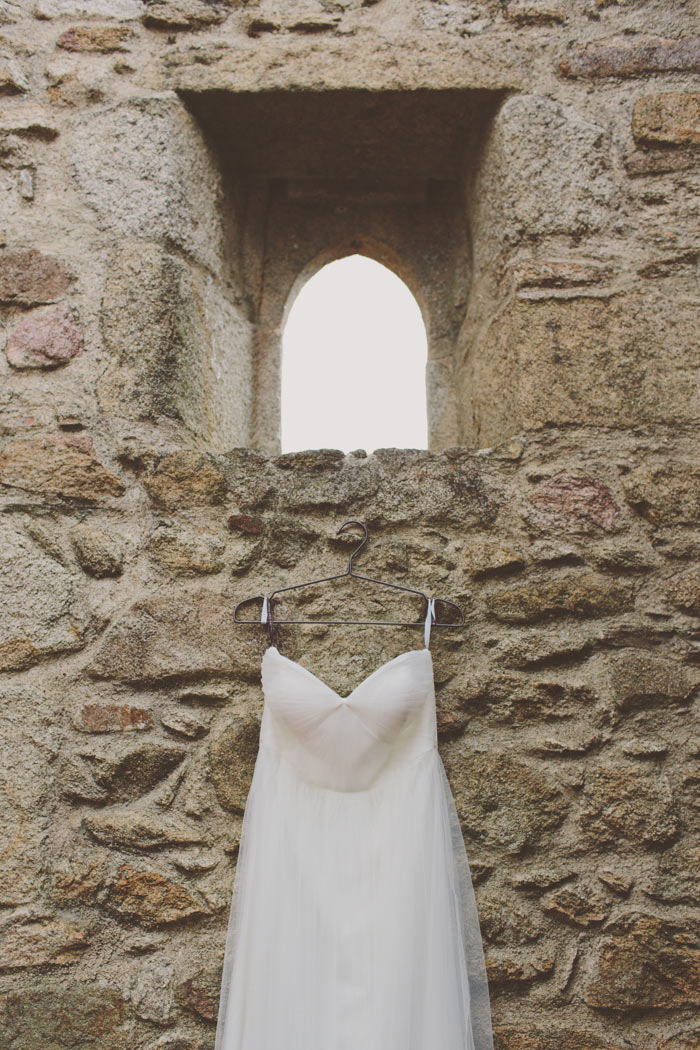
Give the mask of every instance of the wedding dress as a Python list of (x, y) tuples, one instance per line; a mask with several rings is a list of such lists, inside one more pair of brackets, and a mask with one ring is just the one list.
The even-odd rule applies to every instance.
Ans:
[(435, 600), (430, 601), (425, 621), (425, 648), (406, 651), (383, 663), (344, 697), (271, 644), (262, 657), (261, 679), (264, 701), (258, 751), (244, 814), (225, 949), (215, 1050), (493, 1050), (489, 995), (477, 910), (465, 847), (453, 798), (438, 749), (434, 680), (429, 638)]

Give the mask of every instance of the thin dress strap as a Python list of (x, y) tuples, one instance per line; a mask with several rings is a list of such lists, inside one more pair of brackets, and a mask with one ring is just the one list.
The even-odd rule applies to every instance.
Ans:
[(432, 598), (428, 600), (428, 608), (425, 621), (425, 629), (424, 633), (425, 647), (427, 649), (429, 648), (429, 644), (431, 625), (435, 618), (434, 613), (434, 608), (436, 599)]

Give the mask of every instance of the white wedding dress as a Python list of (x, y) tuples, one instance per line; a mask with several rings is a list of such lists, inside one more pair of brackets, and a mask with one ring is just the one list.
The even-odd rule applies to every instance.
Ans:
[(344, 697), (272, 645), (263, 653), (261, 677), (264, 701), (258, 753), (245, 809), (225, 950), (215, 1050), (493, 1050), (489, 996), (477, 910), (464, 843), (452, 794), (438, 750), (434, 682), (429, 637), (434, 605), (431, 600), (426, 618), (425, 648), (406, 651), (380, 666)]

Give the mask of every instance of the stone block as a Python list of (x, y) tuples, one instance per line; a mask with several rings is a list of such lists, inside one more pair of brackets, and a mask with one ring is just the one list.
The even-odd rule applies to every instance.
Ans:
[(682, 525), (697, 525), (700, 521), (700, 466), (696, 461), (675, 457), (668, 460), (655, 460), (648, 458), (622, 478), (621, 483), (628, 501), (641, 517), (657, 526)]
[(217, 1019), (222, 976), (222, 966), (214, 968), (202, 970), (180, 983), (176, 991), (177, 1000), (182, 1007), (207, 1021), (215, 1022)]
[(128, 611), (108, 629), (88, 668), (90, 676), (135, 682), (148, 681), (166, 681), (173, 678), (242, 673), (248, 678), (259, 670), (259, 658), (252, 655), (233, 622), (233, 602), (219, 594), (204, 589), (182, 592), (171, 590), (165, 593), (134, 603)]
[(83, 751), (74, 756), (66, 755), (63, 760), (60, 778), (63, 796), (80, 801), (98, 802), (109, 801), (113, 803), (136, 799), (147, 793), (174, 770), (185, 758), (186, 752), (180, 745), (146, 742), (113, 746), (109, 749)]
[(122, 541), (85, 521), (73, 526), (70, 533), (71, 541), (79, 564), (86, 573), (97, 578), (118, 576), (122, 574), (124, 558), (124, 549)]
[(9, 518), (0, 521), (0, 547), (3, 555), (0, 561), (0, 671), (22, 670), (50, 656), (78, 650), (83, 647), (88, 618), (82, 595), (69, 570), (44, 552)]
[(38, 919), (26, 918), (7, 922), (0, 930), (0, 973), (37, 966), (64, 966), (76, 963), (90, 943), (86, 931), (81, 927), (58, 917), (46, 917)]
[(526, 558), (522, 551), (507, 544), (492, 539), (477, 541), (468, 545), (464, 550), (465, 563), (471, 575), (478, 577), (501, 574), (505, 571), (512, 571), (522, 568), (526, 563)]
[(144, 479), (144, 485), (156, 507), (171, 511), (220, 504), (226, 496), (226, 484), (224, 476), (212, 456), (208, 454), (188, 450), (164, 456), (157, 461), (152, 470)]
[[(690, 837), (675, 843), (660, 854), (655, 867), (643, 880), (642, 888), (646, 895), (667, 905), (685, 905), (695, 908), (700, 907), (700, 883), (697, 873), (700, 868), (700, 844), (696, 833), (692, 833)], [(697, 795), (697, 785), (693, 793)], [(688, 830), (693, 827), (691, 821)]]
[(149, 850), (201, 844), (206, 839), (202, 830), (169, 817), (154, 816), (129, 809), (117, 811), (113, 810), (83, 818), (83, 825), (97, 841), (110, 847), (123, 850)]
[(552, 893), (543, 901), (542, 906), (545, 913), (572, 925), (585, 928), (600, 924), (607, 918), (609, 911), (602, 899), (594, 894), (583, 895), (568, 888), (561, 888)]
[(135, 35), (129, 27), (109, 25), (97, 26), (86, 25), (73, 27), (62, 32), (57, 41), (57, 46), (63, 49), (74, 52), (91, 52), (103, 54), (129, 50), (122, 45)]
[[(131, 237), (173, 244), (214, 273), (221, 274), (223, 253), (222, 192), (217, 164), (196, 121), (173, 93), (166, 92), (161, 95), (128, 99), (93, 108), (73, 126), (70, 146), (73, 180), (83, 199), (95, 210), (100, 228), (120, 238)], [(104, 150), (104, 142), (110, 142), (110, 149)]]
[(528, 523), (544, 530), (555, 530), (559, 532), (590, 534), (615, 531), (620, 521), (620, 510), (608, 485), (601, 480), (581, 472), (560, 471), (551, 478), (538, 484), (527, 496), (531, 509), (527, 515)]
[(462, 754), (456, 745), (444, 748), (443, 757), (462, 828), (477, 841), (514, 856), (541, 843), (549, 832), (564, 821), (569, 805), (556, 784), (537, 770), (504, 755)]
[(631, 608), (634, 602), (634, 596), (629, 587), (603, 576), (585, 573), (552, 579), (536, 580), (528, 585), (524, 584), (496, 590), (487, 595), (486, 600), (489, 611), (497, 619), (511, 623), (525, 623), (568, 616), (583, 618), (615, 615)]
[[(675, 145), (700, 144), (700, 93), (666, 92), (642, 96), (637, 99), (634, 106), (632, 121), (632, 133), (636, 141), (650, 143)], [(697, 48), (700, 56), (700, 42)]]
[(83, 17), (106, 18), (122, 21), (134, 20), (138, 18), (142, 12), (142, 0), (35, 0), (34, 10), (35, 16), (39, 19), (51, 19), (64, 16), (69, 17)]
[(134, 920), (146, 927), (160, 927), (207, 915), (211, 909), (184, 886), (172, 880), (159, 871), (151, 869), (137, 869), (128, 864), (121, 866), (107, 889), (105, 904), (107, 908), (127, 920)]
[[(492, 250), (491, 239), (507, 237), (511, 244), (525, 236), (529, 238), (562, 233), (582, 233), (597, 230), (602, 226), (614, 201), (614, 190), (604, 128), (588, 120), (575, 109), (550, 98), (519, 93), (505, 101), (496, 115), (487, 137), (474, 191), (476, 212), (475, 243), (475, 263), (477, 274), (482, 270), (478, 252)], [(490, 229), (482, 233), (482, 223)]]
[(489, 952), (485, 961), (489, 988), (526, 986), (535, 981), (545, 980), (553, 974), (555, 966), (555, 960), (552, 955), (528, 951), (527, 955), (502, 952)]
[(668, 38), (641, 33), (628, 40), (621, 36), (593, 41), (578, 47), (571, 56), (560, 63), (559, 72), (564, 75), (574, 77), (625, 77), (656, 73), (683, 71), (700, 71), (700, 37), (690, 34), (677, 38)]
[(637, 766), (601, 767), (587, 771), (584, 787), (582, 806), (579, 817), (581, 826), (592, 848), (596, 850), (623, 849), (625, 845), (637, 846), (644, 845), (658, 848), (668, 844), (676, 838), (681, 828), (677, 801), (665, 777), (641, 772)]
[(230, 4), (214, 0), (146, 0), (146, 5), (142, 17), (144, 24), (149, 27), (174, 30), (194, 30), (219, 24), (225, 20), (230, 12)]
[(675, 574), (666, 580), (666, 593), (672, 604), (685, 612), (700, 617), (700, 569), (692, 567)]
[(252, 777), (259, 744), (260, 723), (256, 719), (245, 716), (235, 716), (229, 724), (212, 738), (209, 748), (211, 774), (218, 800), (224, 809), (241, 814), (243, 813)]
[(6, 358), (12, 366), (19, 369), (34, 368), (54, 368), (66, 363), (83, 350), (83, 337), (82, 330), (68, 304), (63, 303), (55, 307), (41, 307), (22, 318), (11, 328), (5, 350)]
[(598, 944), (584, 991), (584, 1000), (594, 1008), (626, 1012), (700, 1006), (700, 938), (696, 923), (678, 921), (644, 913), (634, 913), (618, 919)]
[(86, 703), (82, 705), (73, 718), (73, 725), (79, 732), (93, 733), (128, 732), (138, 730), (145, 730), (152, 727), (152, 721), (150, 713), (145, 709), (126, 704)]
[(139, 419), (160, 415), (175, 417), (206, 440), (209, 447), (241, 445), (246, 438), (252, 386), (249, 324), (230, 301), (224, 285), (197, 271), (155, 243), (127, 240), (114, 249), (106, 277), (101, 310), (102, 335), (109, 358), (107, 368), (98, 380), (97, 390), (102, 410), (110, 415)]
[(218, 535), (205, 529), (170, 528), (162, 525), (149, 537), (147, 548), (149, 555), (160, 567), (173, 574), (183, 576), (193, 576), (220, 572), (224, 567), (223, 556), (226, 546)]
[(0, 768), (0, 906), (13, 907), (34, 901), (41, 892), (49, 826), (55, 792), (53, 763), (59, 746), (58, 729), (58, 713), (47, 701), (40, 689), (31, 685), (0, 685), (0, 703), (2, 711), (0, 722), (0, 752), (3, 756)]
[(565, 22), (565, 11), (561, 0), (509, 0), (504, 11), (505, 18), (517, 25), (546, 25), (559, 24)]
[(607, 683), (607, 692), (613, 704), (622, 712), (626, 712), (657, 707), (665, 712), (673, 705), (689, 706), (693, 695), (700, 684), (700, 672), (685, 666), (676, 660), (646, 649), (627, 648), (606, 655), (604, 673)]
[(26, 77), (21, 71), (17, 69), (14, 63), (2, 61), (0, 64), (0, 95), (17, 95), (25, 93), (29, 87)]
[(43, 254), (35, 249), (18, 249), (0, 248), (0, 303), (24, 306), (32, 306), (44, 303), (51, 303), (62, 298), (75, 278), (60, 260)]
[(207, 734), (209, 730), (208, 723), (188, 711), (176, 710), (164, 714), (161, 719), (161, 723), (166, 730), (175, 735), (189, 739), (197, 739)]
[(34, 102), (18, 103), (0, 106), (0, 134), (6, 135), (10, 134), (25, 139), (51, 141), (56, 138), (59, 133), (59, 128), (50, 111), (46, 108)]
[(81, 980), (55, 982), (44, 975), (18, 989), (5, 993), (0, 1011), (0, 1045), (17, 1050), (37, 1050), (42, 1047), (60, 1050), (126, 1050), (128, 1043), (123, 1025), (126, 1018), (126, 1003), (118, 990), (103, 983)]
[[(666, 276), (607, 301), (585, 299), (525, 301), (516, 299), (498, 311), (464, 347), (465, 363), (461, 378), (466, 417), (479, 444), (487, 443), (509, 431), (567, 425), (608, 426), (612, 419), (617, 427), (696, 424), (700, 418), (700, 393), (697, 376), (700, 359), (695, 333), (696, 310), (680, 276)], [(505, 386), (502, 370), (508, 369)]]
[(622, 1043), (608, 1037), (578, 1028), (549, 1026), (543, 1028), (525, 1024), (510, 1026), (495, 1024), (494, 1029), (497, 1050), (626, 1050)]
[(121, 496), (125, 491), (125, 485), (98, 460), (89, 438), (79, 435), (40, 434), (32, 437), (22, 437), (9, 441), (0, 452), (0, 494), (11, 495), (21, 492), (54, 500), (84, 504), (98, 503), (107, 498)]

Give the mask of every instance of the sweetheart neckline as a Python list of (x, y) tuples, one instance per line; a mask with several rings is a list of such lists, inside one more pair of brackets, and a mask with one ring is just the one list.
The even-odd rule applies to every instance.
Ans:
[(344, 704), (349, 702), (362, 687), (382, 671), (404, 658), (416, 654), (428, 653), (432, 661), (432, 652), (427, 646), (420, 649), (413, 649), (405, 651), (386, 661), (367, 675), (347, 696), (342, 696), (314, 673), (297, 661), (293, 660), (280, 652), (275, 645), (270, 645), (263, 654), (263, 658), (273, 650), (278, 656), (291, 665), (300, 669), (333, 695), (337, 700)]

